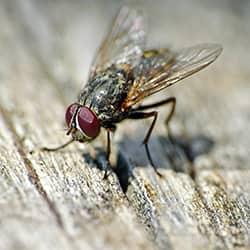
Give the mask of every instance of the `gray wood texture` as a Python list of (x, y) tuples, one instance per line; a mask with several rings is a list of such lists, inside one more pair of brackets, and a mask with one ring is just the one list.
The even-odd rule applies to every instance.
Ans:
[[(179, 48), (203, 42), (221, 43), (224, 48), (223, 54), (211, 67), (147, 100), (152, 102), (168, 95), (177, 97), (177, 109), (171, 125), (176, 144), (170, 145), (163, 122), (169, 107), (159, 108), (160, 116), (150, 142), (153, 157), (164, 178), (159, 178), (148, 164), (141, 142), (151, 121), (126, 121), (121, 123), (112, 139), (112, 163), (115, 168), (107, 179), (103, 180), (105, 156), (105, 133), (90, 145), (75, 144), (58, 152), (40, 152), (39, 147), (59, 145), (67, 140), (64, 129), (63, 119), (66, 106), (75, 99), (86, 78), (91, 60), (112, 19), (123, 2), (117, 1), (70, 1), (0, 0), (0, 214), (0, 249), (8, 250), (49, 249), (84, 250), (105, 249), (250, 249), (250, 138), (249, 134), (250, 112), (250, 56), (250, 5), (248, 1), (171, 1), (143, 1), (143, 6), (148, 16), (148, 36), (149, 46), (167, 46)], [(195, 172), (194, 178), (190, 178), (190, 171)]]

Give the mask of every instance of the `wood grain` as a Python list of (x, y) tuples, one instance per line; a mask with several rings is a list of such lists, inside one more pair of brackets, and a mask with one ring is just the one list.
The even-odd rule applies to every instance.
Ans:
[[(217, 42), (223, 44), (224, 53), (213, 66), (182, 84), (153, 97), (151, 101), (167, 94), (177, 96), (177, 110), (171, 126), (174, 136), (174, 146), (169, 142), (163, 123), (167, 107), (159, 109), (161, 114), (150, 142), (153, 157), (164, 178), (159, 178), (148, 164), (141, 142), (150, 123), (125, 121), (119, 127), (112, 139), (112, 161), (113, 167), (107, 180), (103, 180), (105, 161), (105, 136), (101, 136), (91, 145), (74, 144), (59, 152), (40, 152), (39, 147), (58, 145), (68, 139), (65, 134), (63, 120), (65, 108), (76, 96), (87, 74), (91, 58), (111, 19), (121, 4), (111, 0), (104, 3), (88, 1), (7, 1), (1, 1), (0, 16), (1, 29), (0, 34), (0, 171), (0, 240), (2, 249), (193, 249), (250, 249), (250, 173), (249, 162), (250, 158), (248, 125), (250, 120), (249, 62), (247, 54), (249, 50), (249, 3), (241, 1), (238, 5), (226, 0), (222, 3), (206, 1), (202, 4), (194, 0), (187, 4), (184, 0), (180, 4), (158, 1), (154, 4), (145, 1), (145, 11), (149, 14), (149, 44), (155, 46), (170, 44), (180, 47), (201, 42)], [(190, 172), (194, 174), (191, 179)]]

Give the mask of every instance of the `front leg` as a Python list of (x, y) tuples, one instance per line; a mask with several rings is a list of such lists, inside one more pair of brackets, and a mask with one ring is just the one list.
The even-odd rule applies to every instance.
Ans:
[(111, 144), (110, 135), (110, 130), (107, 130), (107, 143), (106, 158), (108, 163), (110, 159), (111, 148)]
[[(110, 160), (111, 148), (111, 144), (110, 133), (114, 131), (115, 131), (115, 126), (111, 128), (107, 128), (106, 133), (107, 131), (107, 143), (106, 154), (106, 158), (107, 164), (110, 164)], [(106, 167), (104, 175), (103, 179), (104, 178), (105, 180), (108, 176), (108, 170)]]

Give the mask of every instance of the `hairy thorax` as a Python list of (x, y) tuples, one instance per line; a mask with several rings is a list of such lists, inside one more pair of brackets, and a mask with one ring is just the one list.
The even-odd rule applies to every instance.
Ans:
[(103, 127), (107, 127), (105, 125), (118, 122), (124, 119), (124, 111), (122, 112), (122, 105), (127, 96), (127, 94), (132, 85), (133, 81), (132, 72), (127, 68), (122, 65), (119, 66), (112, 66), (107, 69), (96, 74), (86, 85), (83, 91), (79, 97), (79, 102), (80, 104), (91, 108), (96, 114), (100, 120)]

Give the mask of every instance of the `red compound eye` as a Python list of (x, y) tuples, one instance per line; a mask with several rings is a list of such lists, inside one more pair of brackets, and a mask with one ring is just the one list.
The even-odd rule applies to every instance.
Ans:
[(70, 123), (72, 119), (72, 117), (74, 114), (79, 105), (75, 103), (73, 104), (72, 104), (69, 106), (68, 107), (65, 114), (65, 120), (68, 127), (70, 127)]
[(89, 108), (85, 107), (81, 107), (78, 113), (78, 123), (81, 129), (88, 137), (93, 138), (94, 138), (99, 134), (100, 130), (100, 124), (99, 120), (94, 112), (92, 112)]

